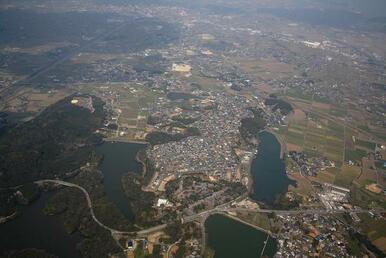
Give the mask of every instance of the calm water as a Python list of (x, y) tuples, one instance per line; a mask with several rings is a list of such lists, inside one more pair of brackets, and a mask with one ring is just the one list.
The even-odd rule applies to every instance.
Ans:
[(143, 168), (141, 163), (136, 161), (136, 155), (138, 151), (145, 148), (146, 144), (128, 143), (120, 143), (106, 142), (97, 147), (97, 152), (105, 156), (100, 166), (100, 168), (104, 175), (104, 184), (108, 198), (115, 204), (128, 219), (133, 220), (133, 214), (130, 209), (127, 197), (124, 193), (121, 182), (122, 176), (130, 171), (130, 172), (141, 173)]
[[(267, 234), (263, 232), (224, 216), (216, 214), (211, 216), (206, 220), (205, 225), (207, 236), (207, 245), (215, 251), (215, 258), (256, 258), (260, 256), (264, 246), (264, 242), (267, 238)], [(263, 254), (269, 257), (273, 257), (277, 250), (277, 242), (270, 237), (266, 246)]]
[(276, 196), (287, 191), (290, 184), (296, 185), (294, 181), (289, 179), (286, 174), (284, 161), (280, 157), (280, 144), (273, 134), (264, 131), (264, 132), (259, 133), (259, 138), (260, 142), (257, 157), (252, 161), (251, 171), (253, 179), (253, 193), (252, 198), (259, 201), (262, 201), (268, 204), (272, 204)]
[(42, 210), (44, 208), (45, 202), (55, 193), (43, 193), (40, 198), (30, 205), (25, 207), (21, 215), (15, 219), (0, 225), (0, 256), (6, 250), (14, 250), (28, 248), (44, 249), (48, 252), (62, 258), (73, 258), (82, 257), (76, 248), (76, 244), (80, 242), (81, 238), (79, 234), (69, 234), (65, 232), (61, 219), (57, 216), (45, 216)]

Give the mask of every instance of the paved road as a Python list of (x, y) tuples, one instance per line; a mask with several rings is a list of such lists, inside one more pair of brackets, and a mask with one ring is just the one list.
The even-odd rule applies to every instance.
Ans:
[(87, 191), (87, 190), (80, 186), (79, 185), (64, 181), (60, 180), (39, 180), (34, 182), (38, 184), (48, 183), (52, 183), (62, 185), (64, 186), (76, 188), (82, 191), (86, 197), (87, 204), (93, 219), (98, 225), (107, 230), (111, 232), (111, 234), (115, 234), (120, 233), (120, 234), (125, 233), (132, 233), (130, 232), (120, 231), (109, 227), (105, 225), (101, 222), (98, 219), (95, 215), (95, 213), (93, 209), (92, 202), (90, 196)]
[(226, 203), (219, 205), (212, 209), (203, 211), (199, 213), (182, 218), (182, 223), (191, 222), (195, 220), (199, 217), (203, 217), (203, 216), (207, 217), (211, 215), (212, 214), (219, 212), (224, 211), (225, 208), (229, 207), (231, 203), (236, 202), (245, 198), (247, 194), (243, 194), (237, 198)]
[[(259, 209), (237, 208), (230, 207), (230, 204), (246, 197), (243, 195), (227, 203), (219, 205), (213, 209), (204, 211), (193, 215), (184, 217), (182, 221), (184, 223), (191, 222), (199, 218), (204, 218), (203, 221), (209, 216), (216, 213), (230, 212), (245, 211), (249, 212), (268, 213), (274, 213), (278, 215), (285, 215), (308, 214), (332, 214), (349, 212), (352, 213), (365, 213), (370, 211), (374, 213), (384, 213), (386, 210), (367, 210), (363, 209), (345, 210), (310, 209), (288, 210)], [(122, 231), (114, 229), (106, 225), (99, 221), (95, 214), (90, 196), (86, 189), (76, 184), (60, 180), (52, 180), (49, 179), (45, 180), (39, 180), (34, 182), (38, 184), (48, 183), (52, 183), (70, 187), (76, 188), (82, 191), (86, 197), (88, 207), (90, 210), (91, 215), (93, 219), (98, 225), (114, 234), (136, 234), (140, 236), (145, 236), (151, 233), (159, 231), (165, 228), (168, 224), (163, 224), (159, 225), (146, 229), (138, 231)]]
[(310, 209), (288, 210), (284, 210), (262, 209), (258, 209), (238, 208), (228, 208), (223, 211), (247, 211), (251, 212), (268, 213), (274, 213), (278, 215), (286, 215), (307, 214), (321, 214), (319, 215), (327, 214), (348, 213), (346, 212), (355, 213), (366, 213), (372, 211), (370, 212), (377, 213), (383, 213), (386, 211), (382, 210), (369, 210), (363, 209), (343, 210), (339, 210), (317, 209)]
[(166, 228), (167, 224), (163, 224), (159, 225), (146, 229), (139, 231), (138, 231), (135, 233), (139, 236), (144, 236), (149, 234), (155, 232), (159, 231), (165, 228)]
[(204, 217), (204, 218), (216, 213), (227, 212), (232, 212), (243, 211), (247, 212), (266, 213), (274, 213), (278, 215), (285, 215), (308, 214), (317, 214), (321, 215), (326, 214), (333, 214), (350, 212), (351, 213), (365, 213), (369, 212), (378, 213), (384, 213), (386, 210), (367, 210), (363, 209), (343, 210), (339, 210), (317, 209), (311, 209), (289, 210), (285, 210), (263, 209), (257, 209), (239, 208), (225, 207), (230, 205), (225, 204), (217, 207), (213, 209), (204, 211), (195, 215), (187, 216), (183, 218), (183, 222), (190, 222), (196, 220), (197, 218)]
[(82, 191), (86, 197), (87, 204), (93, 219), (98, 225), (107, 230), (111, 232), (111, 234), (136, 234), (140, 236), (145, 236), (151, 233), (159, 231), (164, 228), (168, 225), (164, 224), (158, 225), (150, 228), (138, 231), (122, 231), (114, 229), (108, 226), (107, 226), (98, 220), (93, 209), (92, 202), (89, 194), (86, 189), (76, 184), (60, 180), (51, 180), (47, 179), (49, 180), (39, 180), (34, 182), (38, 184), (48, 183), (52, 183), (62, 185), (64, 186), (76, 188)]

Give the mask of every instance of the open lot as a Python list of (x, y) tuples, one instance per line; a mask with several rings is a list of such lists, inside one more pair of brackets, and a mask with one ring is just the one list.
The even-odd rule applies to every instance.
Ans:
[(354, 166), (343, 165), (341, 169), (337, 174), (334, 181), (334, 184), (340, 186), (348, 188), (350, 188), (350, 186), (355, 179), (361, 174), (361, 170), (360, 167)]

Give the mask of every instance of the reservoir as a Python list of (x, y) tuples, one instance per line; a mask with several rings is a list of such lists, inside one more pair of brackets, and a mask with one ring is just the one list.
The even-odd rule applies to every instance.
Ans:
[(264, 131), (259, 134), (259, 142), (258, 153), (251, 166), (251, 172), (253, 180), (253, 193), (252, 198), (258, 201), (262, 201), (268, 204), (272, 204), (278, 195), (287, 192), (289, 185), (295, 185), (295, 181), (289, 179), (286, 174), (284, 161), (280, 158), (281, 146), (275, 136), (268, 132)]
[(146, 147), (146, 144), (134, 143), (112, 142), (105, 142), (101, 145), (97, 146), (97, 153), (102, 154), (104, 158), (99, 167), (103, 173), (104, 177), (104, 184), (108, 198), (114, 203), (129, 220), (133, 220), (133, 215), (130, 209), (129, 204), (121, 183), (122, 176), (129, 172), (141, 173), (143, 168), (142, 164), (135, 159), (138, 152)]
[[(270, 237), (268, 239), (267, 244), (264, 248), (265, 242), (267, 238), (267, 234), (254, 228), (232, 219), (222, 215), (217, 214), (209, 216), (205, 223), (205, 227), (207, 235), (207, 246), (215, 251), (214, 258), (233, 258), (237, 257), (248, 258), (254, 258), (264, 256), (273, 257), (277, 250), (277, 244), (276, 240)], [(262, 254), (263, 248), (264, 252)]]
[(44, 249), (51, 254), (65, 258), (76, 258), (81, 257), (81, 254), (77, 251), (76, 246), (81, 240), (80, 235), (76, 233), (72, 234), (67, 234), (63, 227), (63, 224), (59, 216), (46, 216), (42, 211), (46, 202), (55, 192), (50, 192), (48, 193), (42, 193), (40, 197), (30, 205), (23, 207), (21, 214), (16, 218), (5, 223), (0, 224), (0, 255), (7, 250), (18, 250), (28, 248)]

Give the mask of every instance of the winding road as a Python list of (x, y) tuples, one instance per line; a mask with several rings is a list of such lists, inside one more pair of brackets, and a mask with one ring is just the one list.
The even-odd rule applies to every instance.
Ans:
[(94, 212), (91, 199), (89, 194), (86, 189), (76, 184), (60, 180), (55, 180), (48, 179), (44, 180), (40, 180), (33, 182), (40, 185), (46, 183), (50, 183), (76, 188), (82, 191), (86, 197), (87, 204), (93, 219), (98, 225), (107, 230), (113, 235), (114, 234), (135, 234), (139, 236), (145, 236), (151, 233), (164, 229), (167, 225), (165, 224), (158, 225), (150, 228), (138, 231), (122, 231), (114, 229), (104, 224), (95, 216), (95, 212)]
[(52, 183), (62, 185), (64, 186), (76, 188), (82, 191), (86, 197), (86, 199), (88, 207), (90, 210), (91, 215), (94, 221), (100, 226), (105, 229), (109, 231), (113, 234), (120, 233), (132, 233), (130, 232), (126, 232), (113, 229), (105, 225), (96, 218), (95, 213), (92, 206), (92, 202), (90, 196), (87, 191), (87, 190), (80, 186), (79, 185), (64, 181), (60, 180), (52, 180), (46, 179), (48, 180), (41, 180), (35, 181), (35, 183), (40, 185), (46, 183)]
[[(319, 215), (330, 214), (343, 213), (347, 212), (354, 213), (364, 213), (368, 212), (379, 213), (384, 213), (384, 210), (367, 210), (363, 209), (343, 210), (314, 209), (285, 210), (261, 209), (257, 209), (243, 208), (237, 207), (235, 208), (230, 206), (230, 204), (238, 200), (245, 198), (245, 196), (243, 195), (225, 204), (222, 204), (210, 210), (208, 210), (189, 216), (183, 217), (182, 223), (186, 223), (194, 221), (200, 218), (204, 220), (209, 216), (213, 214), (220, 213), (243, 211), (261, 213), (274, 213), (278, 215), (285, 215), (308, 214), (321, 214)], [(154, 232), (156, 232), (166, 228), (167, 224), (163, 224), (159, 225), (146, 229), (138, 231), (122, 231), (114, 229), (102, 223), (95, 215), (93, 208), (92, 201), (89, 194), (86, 189), (76, 184), (65, 181), (59, 180), (48, 179), (44, 180), (40, 180), (33, 182), (40, 185), (46, 183), (50, 183), (76, 188), (82, 191), (86, 197), (88, 207), (90, 210), (91, 215), (93, 219), (98, 225), (114, 234), (135, 234), (139, 236), (145, 236)]]

